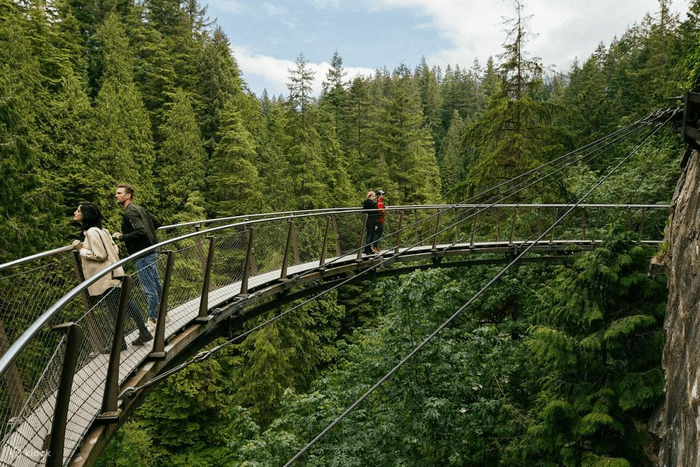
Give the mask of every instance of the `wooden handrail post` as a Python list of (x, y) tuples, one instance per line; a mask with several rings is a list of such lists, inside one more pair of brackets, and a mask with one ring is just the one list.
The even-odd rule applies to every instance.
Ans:
[(83, 339), (83, 329), (77, 324), (71, 322), (55, 326), (53, 330), (66, 332), (66, 347), (56, 399), (51, 431), (50, 436), (46, 467), (62, 467), (65, 442), (65, 437), (70, 400), (75, 372)]
[(174, 267), (175, 257), (175, 252), (170, 250), (166, 252), (167, 258), (166, 268), (160, 300), (158, 317), (156, 325), (153, 347), (152, 351), (148, 356), (153, 359), (165, 359), (166, 354), (164, 350), (164, 339), (166, 319), (168, 307), (168, 296)]
[(581, 212), (582, 232), (582, 240), (586, 241), (586, 214), (585, 207), (581, 207)]
[(215, 255), (216, 237), (212, 236), (208, 237), (209, 245), (204, 271), (203, 282), (198, 315), (196, 319), (198, 321), (208, 321), (208, 302), (211, 280), (211, 271), (213, 267), (214, 259)]
[(509, 245), (513, 244), (515, 228), (516, 221), (518, 209), (517, 206), (514, 209), (512, 221), (511, 226), (511, 230), (509, 240)]

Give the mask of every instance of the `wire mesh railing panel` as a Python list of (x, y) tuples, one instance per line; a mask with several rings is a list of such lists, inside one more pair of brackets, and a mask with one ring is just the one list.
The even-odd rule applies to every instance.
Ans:
[(233, 229), (215, 233), (216, 241), (214, 260), (211, 267), (210, 300), (217, 300), (226, 297), (229, 293), (224, 287), (239, 282), (243, 279), (243, 274), (245, 259), (248, 249), (248, 245), (249, 231), (243, 228), (237, 227)]
[(303, 217), (296, 220), (295, 223), (296, 239), (298, 251), (298, 262), (290, 263), (291, 265), (302, 264), (317, 262), (320, 256), (322, 244), (326, 223), (326, 216), (314, 216), (312, 217)]
[(336, 234), (335, 229), (337, 226), (337, 240), (335, 237), (332, 241), (340, 247), (340, 255), (354, 254), (360, 246), (360, 243), (364, 237), (363, 225), (364, 221), (364, 214), (355, 212), (343, 213), (335, 214), (331, 220), (335, 222), (335, 226), (332, 225), (334, 238)]
[[(179, 241), (172, 249), (175, 255), (168, 298), (168, 309), (175, 310), (189, 304), (189, 310), (179, 310), (175, 317), (180, 325), (185, 323), (198, 306), (203, 289), (203, 283), (209, 247), (209, 241), (200, 241), (201, 237)], [(160, 272), (161, 277), (165, 277), (165, 266), (167, 257), (163, 254), (163, 260), (160, 264), (161, 268)], [(168, 317), (172, 314), (168, 311)]]
[(28, 396), (26, 401), (19, 414), (11, 419), (3, 435), (2, 449), (0, 453), (0, 465), (14, 466), (25, 465), (30, 466), (38, 465), (47, 456), (46, 445), (47, 436), (50, 432), (55, 410), (56, 392), (59, 384), (62, 365), (65, 351), (64, 337), (56, 333), (59, 337), (56, 346), (50, 354), (47, 362), (41, 374)]
[(250, 286), (256, 286), (273, 271), (281, 270), (283, 264), (285, 248), (289, 230), (289, 223), (286, 221), (278, 221), (268, 223), (256, 224), (251, 253), (251, 257), (249, 261)]

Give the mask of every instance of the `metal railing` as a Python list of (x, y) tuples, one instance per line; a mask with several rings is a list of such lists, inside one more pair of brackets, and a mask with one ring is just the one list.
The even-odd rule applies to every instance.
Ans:
[[(206, 319), (210, 309), (236, 296), (244, 295), (262, 284), (325, 265), (340, 258), (351, 256), (361, 259), (367, 211), (355, 208), (264, 214), (186, 223), (163, 229), (181, 234), (124, 259), (84, 281), (76, 254), (70, 246), (0, 265), (0, 372), (4, 383), (0, 389), (0, 465), (35, 465), (45, 462), (50, 438), (53, 448), (63, 450), (47, 459), (59, 466), (69, 459), (92, 422), (113, 423), (119, 383), (146, 358), (163, 358), (165, 340), (172, 332), (198, 319)], [(496, 205), (465, 204), (388, 207), (381, 248), (397, 253), (413, 245), (436, 250), (446, 245), (463, 244), (468, 248), (480, 242), (510, 242), (534, 239), (571, 205), (504, 204)], [(556, 228), (549, 240), (599, 241), (609, 225), (623, 217), (629, 228), (639, 232), (639, 239), (659, 239), (667, 216), (667, 205), (588, 205), (582, 205)], [(138, 334), (134, 318), (145, 318), (147, 305), (133, 260), (160, 250), (157, 266), (164, 287), (155, 339), (140, 348), (131, 344)], [(123, 286), (95, 304), (87, 292), (87, 287), (121, 265), (128, 272)], [(81, 334), (68, 326), (66, 335), (52, 331), (52, 327), (70, 321), (80, 326)], [(64, 361), (74, 361), (74, 379), (65, 374)], [(50, 433), (62, 427), (65, 434), (63, 446)], [(64, 413), (56, 411), (56, 400), (71, 400)], [(58, 413), (66, 421), (55, 428)], [(129, 347), (121, 350), (122, 335)]]

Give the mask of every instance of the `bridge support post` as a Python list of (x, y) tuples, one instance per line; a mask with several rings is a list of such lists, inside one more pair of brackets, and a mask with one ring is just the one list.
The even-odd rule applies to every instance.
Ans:
[(161, 360), (165, 358), (166, 354), (164, 350), (164, 338), (167, 310), (168, 297), (174, 265), (175, 257), (175, 251), (167, 251), (167, 259), (166, 268), (161, 297), (157, 322), (156, 325), (154, 340), (152, 352), (149, 354), (149, 358)]
[(328, 216), (327, 219), (325, 231), (322, 243), (320, 258), (319, 262), (319, 266), (323, 266), (325, 262), (326, 258), (326, 249), (327, 241), (331, 223), (331, 216)]
[(440, 220), (441, 216), (439, 211), (436, 220), (435, 231), (433, 237), (432, 245), (431, 250), (434, 251), (436, 250), (437, 242), (437, 238), (439, 230), (440, 224)]
[(402, 223), (404, 215), (404, 211), (400, 211), (399, 214), (398, 229), (397, 227), (396, 233), (395, 254), (398, 254), (400, 249), (400, 235), (402, 228)]
[(254, 238), (255, 228), (251, 227), (247, 228), (248, 234), (248, 242), (246, 255), (244, 260), (243, 273), (243, 277), (241, 283), (241, 287), (239, 295), (243, 296), (248, 294), (248, 286), (251, 267), (252, 257), (252, 251)]
[(129, 301), (130, 292), (133, 285), (133, 280), (129, 275), (123, 277), (119, 306), (108, 367), (102, 404), (100, 413), (97, 417), (96, 422), (109, 424), (117, 422), (119, 415), (118, 404), (119, 382), (119, 371), (121, 348), (124, 339), (123, 337), (125, 317)]
[(196, 321), (200, 322), (208, 320), (208, 302), (211, 278), (211, 270), (213, 266), (216, 241), (216, 237), (212, 236), (208, 237), (209, 242), (209, 246), (204, 273), (202, 290), (198, 315)]
[(586, 241), (586, 214), (585, 207), (581, 207), (581, 212), (582, 232), (582, 240)]
[(68, 413), (70, 402), (70, 397), (76, 368), (83, 339), (83, 329), (78, 325), (72, 322), (54, 326), (53, 331), (66, 331), (66, 348), (56, 400), (51, 432), (49, 433), (47, 467), (62, 467)]
[[(554, 232), (555, 228), (553, 227), (550, 232), (550, 236), (549, 241), (550, 244), (553, 243), (554, 236)], [(556, 222), (558, 221), (558, 208), (555, 209), (554, 222)]]
[(474, 216), (472, 224), (471, 238), (470, 243), (470, 248), (474, 248), (475, 242), (476, 220), (477, 222), (477, 213), (475, 213)]
[(517, 205), (514, 209), (513, 215), (509, 240), (509, 245), (512, 245), (513, 243), (515, 228), (516, 221), (518, 208), (517, 209)]
[(420, 228), (420, 224), (417, 212), (417, 208), (413, 210), (414, 216), (414, 222), (416, 231), (418, 246), (423, 246), (423, 241), (421, 235)]
[(283, 258), (282, 264), (281, 268), (280, 279), (283, 280), (287, 278), (287, 273), (289, 258), (289, 252), (292, 241), (295, 236), (294, 233), (294, 222), (291, 218), (288, 222), (289, 226)]
[(645, 217), (646, 208), (642, 208), (641, 218), (640, 222), (639, 235), (639, 240), (637, 241), (642, 241), (643, 234), (643, 230)]

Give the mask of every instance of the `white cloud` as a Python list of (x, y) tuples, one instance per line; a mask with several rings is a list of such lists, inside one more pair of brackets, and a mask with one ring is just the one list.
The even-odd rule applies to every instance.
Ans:
[[(233, 45), (232, 49), (240, 68), (244, 74), (244, 79), (248, 82), (252, 79), (264, 82), (264, 86), (270, 95), (288, 95), (287, 83), (289, 83), (290, 70), (294, 70), (298, 67), (294, 61), (277, 59), (273, 57), (252, 53), (245, 48)], [(308, 67), (316, 73), (313, 85), (313, 91), (316, 96), (320, 95), (323, 82), (331, 65), (325, 61), (321, 63), (309, 63)], [(370, 76), (374, 74), (374, 70), (369, 68), (355, 67), (347, 67), (343, 69), (347, 72), (346, 81), (359, 75), (364, 76)]]
[[(601, 41), (608, 46), (613, 37), (620, 35), (636, 22), (641, 22), (646, 12), (657, 14), (658, 0), (618, 0), (614, 2), (605, 1), (557, 0), (531, 0), (524, 3), (524, 15), (531, 16), (530, 31), (537, 36), (531, 37), (526, 49), (530, 54), (541, 58), (545, 66), (553, 64), (562, 72), (561, 66), (570, 63), (576, 56), (581, 60), (587, 59)], [(476, 57), (483, 65), (489, 56), (495, 56), (502, 52), (502, 45), (506, 40), (504, 19), (516, 16), (512, 0), (481, 1), (467, 0), (368, 0), (373, 9), (388, 9), (402, 7), (417, 8), (432, 19), (432, 25), (438, 28), (446, 39), (453, 43), (453, 47), (443, 50), (428, 57), (429, 62), (443, 66), (449, 63), (469, 66)], [(671, 10), (677, 12), (686, 10), (685, 1), (673, 0)]]

